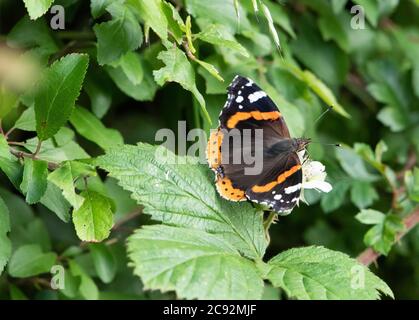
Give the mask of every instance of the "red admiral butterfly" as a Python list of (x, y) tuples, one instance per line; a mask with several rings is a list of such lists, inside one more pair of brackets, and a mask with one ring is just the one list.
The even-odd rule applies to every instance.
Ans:
[[(288, 214), (299, 201), (303, 177), (302, 172), (302, 166), (297, 152), (305, 149), (310, 140), (302, 138), (291, 138), (285, 121), (277, 107), (267, 94), (251, 80), (237, 75), (228, 88), (228, 99), (219, 116), (219, 127), (217, 131), (211, 133), (207, 148), (207, 157), (209, 165), (216, 173), (216, 186), (221, 196), (232, 201), (250, 200), (267, 206), (272, 210), (280, 214)], [(233, 155), (238, 153), (243, 154), (254, 154), (258, 141), (254, 139), (250, 145), (239, 143), (226, 143), (236, 134), (245, 135), (249, 133), (253, 138), (257, 129), (263, 129), (263, 138), (261, 144), (263, 159), (263, 165), (260, 174), (254, 175), (245, 174), (246, 169), (252, 165), (234, 162)]]

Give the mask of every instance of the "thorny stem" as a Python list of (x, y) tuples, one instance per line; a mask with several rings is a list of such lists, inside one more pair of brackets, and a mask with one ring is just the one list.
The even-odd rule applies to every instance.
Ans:
[[(419, 224), (419, 208), (416, 208), (415, 210), (403, 219), (403, 223), (405, 226), (405, 230), (399, 233), (396, 237), (396, 243), (411, 230), (418, 224)], [(375, 251), (371, 248), (368, 248), (362, 252), (357, 258), (358, 261), (363, 264), (367, 266), (376, 261), (381, 254)]]

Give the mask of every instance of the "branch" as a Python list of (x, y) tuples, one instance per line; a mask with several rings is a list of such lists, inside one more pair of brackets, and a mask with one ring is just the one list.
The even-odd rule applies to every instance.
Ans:
[[(397, 242), (418, 224), (419, 224), (419, 208), (417, 208), (411, 213), (403, 219), (403, 223), (405, 226), (405, 230), (399, 233), (396, 237), (396, 242)], [(362, 252), (357, 258), (358, 261), (363, 264), (367, 266), (376, 261), (381, 254), (375, 251), (371, 248), (368, 248)]]
[[(29, 153), (14, 149), (15, 148), (10, 148), (10, 150), (11, 154), (12, 154), (19, 159), (24, 158), (30, 158), (36, 160), (41, 160), (37, 155)], [(54, 170), (59, 167), (59, 165), (58, 163), (50, 162), (46, 162), (48, 163), (48, 167), (50, 170)]]

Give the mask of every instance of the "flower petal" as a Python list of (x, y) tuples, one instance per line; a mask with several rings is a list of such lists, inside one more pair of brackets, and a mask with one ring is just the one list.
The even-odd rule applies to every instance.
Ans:
[(327, 193), (331, 191), (332, 189), (332, 185), (326, 181), (314, 180), (315, 181), (310, 181), (303, 184), (304, 189), (314, 189)]

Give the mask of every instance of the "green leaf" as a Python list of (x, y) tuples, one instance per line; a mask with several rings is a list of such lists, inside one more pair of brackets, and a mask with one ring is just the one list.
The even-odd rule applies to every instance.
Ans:
[(339, 104), (335, 96), (328, 86), (311, 72), (307, 70), (300, 70), (297, 66), (290, 63), (285, 63), (281, 66), (290, 72), (298, 79), (302, 81), (307, 84), (309, 88), (325, 102), (328, 106), (332, 106), (333, 110), (346, 117), (351, 117), (345, 110), (342, 105)]
[(76, 193), (75, 190), (74, 182), (79, 176), (84, 175), (94, 175), (95, 173), (91, 166), (80, 162), (74, 161), (67, 161), (59, 168), (49, 174), (48, 179), (63, 191), (63, 195), (67, 200), (74, 208), (75, 210), (79, 209), (83, 202), (84, 198)]
[(14, 284), (10, 284), (10, 299), (13, 300), (29, 300), (27, 296), (15, 285)]
[(194, 55), (196, 52), (196, 50), (193, 45), (192, 37), (192, 33), (191, 28), (192, 28), (191, 23), (191, 18), (189, 15), (186, 19), (185, 28), (185, 32), (188, 44), (189, 49)]
[(194, 60), (201, 65), (204, 68), (213, 76), (218, 80), (223, 82), (224, 80), (220, 75), (218, 70), (216, 69), (214, 65), (211, 64), (204, 61), (202, 61), (198, 59)]
[[(109, 172), (110, 176), (116, 178), (124, 189), (132, 192), (132, 197), (144, 206), (144, 213), (152, 215), (153, 219), (161, 221), (169, 225), (201, 230), (218, 235), (233, 245), (241, 252), (247, 256), (254, 258), (261, 258), (266, 248), (266, 241), (263, 229), (261, 215), (247, 203), (236, 203), (222, 199), (215, 190), (213, 175), (206, 165), (196, 165), (197, 158), (185, 157), (178, 157), (163, 147), (155, 147), (145, 144), (134, 146), (126, 145), (122, 147), (109, 149), (105, 155), (98, 158), (94, 163)], [(169, 163), (165, 163), (163, 158), (167, 151)]]
[(26, 203), (33, 204), (39, 202), (45, 192), (47, 188), (48, 165), (47, 162), (40, 160), (33, 160), (30, 158), (25, 158), (24, 165), (23, 175), (23, 179), (20, 187), (22, 191), (26, 196)]
[(105, 69), (116, 85), (122, 92), (136, 100), (141, 101), (152, 101), (157, 90), (157, 85), (154, 80), (152, 74), (151, 70), (147, 64), (142, 59), (141, 61), (142, 67), (144, 71), (143, 76), (141, 83), (135, 85), (124, 71), (121, 66), (115, 67), (105, 67)]
[(91, 277), (85, 272), (82, 267), (73, 260), (69, 260), (69, 264), (70, 270), (73, 276), (78, 277), (79, 277), (80, 281), (80, 285), (78, 290), (83, 298), (89, 300), (97, 300), (99, 297), (99, 291), (95, 283)]
[(403, 130), (408, 126), (409, 122), (408, 118), (402, 113), (399, 112), (396, 108), (389, 106), (382, 108), (381, 110), (377, 115), (377, 119), (385, 125), (389, 127), (393, 132), (399, 132)]
[[(202, 18), (207, 19), (211, 22), (226, 26), (229, 30), (231, 34), (237, 33), (237, 16), (233, 1), (217, 0), (206, 1), (198, 0), (185, 0), (187, 10), (194, 18)], [(247, 30), (251, 28), (249, 21), (242, 7), (239, 11), (240, 17), (240, 30)]]
[(107, 7), (107, 11), (112, 15), (112, 20), (95, 25), (93, 29), (97, 37), (97, 57), (99, 65), (108, 64), (119, 59), (128, 52), (137, 49), (142, 44), (143, 36), (141, 29), (133, 13), (121, 3), (116, 2)]
[(25, 109), (25, 110), (20, 116), (16, 122), (14, 126), (14, 128), (15, 128), (26, 131), (36, 131), (35, 111), (33, 107), (32, 107)]
[(183, 31), (186, 30), (186, 26), (175, 7), (170, 3), (163, 0), (162, 4), (162, 8), (167, 20), (168, 26), (172, 34), (176, 41), (179, 45), (182, 44), (183, 38)]
[(333, 211), (339, 208), (343, 203), (345, 201), (347, 192), (350, 186), (349, 182), (343, 181), (339, 181), (333, 184), (333, 189), (328, 193), (323, 195), (321, 199), (321, 206), (324, 211), (328, 213)]
[(380, 299), (380, 292), (393, 297), (391, 289), (380, 279), (371, 272), (367, 268), (345, 254), (327, 249), (322, 247), (312, 246), (310, 247), (291, 249), (283, 252), (271, 259), (268, 263), (269, 268), (267, 273), (266, 278), (270, 280), (274, 286), (282, 288), (286, 292), (288, 296), (299, 299), (322, 300), (335, 300), (339, 299), (346, 300), (373, 299)]
[[(69, 160), (82, 159), (86, 159), (90, 157), (74, 140), (74, 131), (66, 127), (62, 127), (53, 137), (47, 140), (43, 141), (38, 157), (39, 159), (51, 162), (63, 162)], [(35, 137), (26, 141), (25, 148), (31, 151), (31, 152), (35, 152), (38, 144), (38, 138)]]
[(5, 86), (0, 84), (0, 119), (2, 119), (11, 111), (17, 107), (18, 103), (18, 96), (13, 93), (12, 91), (8, 90)]
[(11, 258), (8, 266), (8, 270), (9, 274), (13, 277), (20, 278), (25, 278), (41, 274), (50, 272), (51, 267), (56, 263), (56, 254), (52, 252), (47, 253), (43, 253), (42, 249), (39, 245), (35, 244), (20, 246), (13, 254)]
[(104, 149), (117, 145), (123, 145), (123, 140), (122, 136), (117, 130), (113, 129), (106, 128), (100, 120), (86, 109), (81, 107), (76, 107), (73, 112), (70, 119), (71, 124), (75, 127), (76, 131), (82, 136), (91, 141), (95, 143)]
[[(100, 70), (103, 72), (97, 74), (97, 77), (92, 77), (91, 74), (88, 74), (84, 88), (90, 99), (91, 103), (91, 108), (93, 112), (98, 118), (102, 118), (108, 111), (111, 106), (112, 102), (112, 92), (109, 91), (108, 86), (104, 83), (103, 79), (105, 75), (103, 73), (104, 70)], [(107, 81), (106, 84), (111, 83), (110, 81)]]
[(371, 182), (377, 180), (377, 176), (372, 174), (368, 171), (364, 162), (361, 157), (357, 154), (351, 149), (347, 147), (343, 146), (342, 148), (336, 148), (336, 156), (340, 163), (340, 164), (347, 174), (352, 177), (356, 180), (366, 181), (367, 182)]
[(150, 0), (146, 1), (140, 0), (127, 0), (127, 4), (131, 6), (134, 10), (151, 29), (162, 39), (164, 44), (167, 40), (167, 34), (168, 24), (161, 0)]
[(0, 168), (6, 175), (16, 188), (20, 190), (19, 186), (21, 182), (22, 174), (22, 167), (19, 162), (10, 152), (9, 146), (5, 136), (0, 134)]
[(10, 257), (12, 249), (12, 245), (10, 239), (8, 238), (8, 234), (10, 231), (10, 225), (9, 210), (2, 198), (0, 196), (0, 275), (1, 275)]
[(375, 251), (379, 252), (384, 255), (388, 254), (396, 240), (397, 233), (403, 231), (405, 227), (400, 217), (391, 213), (386, 215), (378, 211), (369, 209), (371, 210), (362, 210), (356, 217), (361, 223), (368, 224), (373, 224), (374, 226), (368, 230), (364, 237), (364, 243), (368, 246), (372, 247)]
[(373, 27), (376, 27), (378, 23), (379, 15), (379, 4), (377, 0), (355, 0), (354, 2), (362, 6), (363, 10), (365, 13), (367, 19)]
[(47, 188), (43, 196), (40, 201), (43, 205), (56, 214), (59, 219), (66, 223), (70, 221), (70, 215), (69, 211), (71, 207), (69, 203), (64, 197), (60, 189), (53, 183), (48, 181)]
[(239, 43), (238, 43), (234, 37), (225, 26), (217, 24), (212, 24), (208, 26), (204, 30), (197, 34), (196, 33), (196, 37), (201, 40), (212, 44), (216, 46), (222, 47), (229, 48), (236, 51), (245, 57), (249, 57), (249, 54), (245, 48)]
[(12, 47), (25, 48), (33, 48), (32, 53), (36, 50), (41, 53), (41, 57), (45, 55), (47, 59), (51, 53), (52, 54), (58, 50), (58, 47), (54, 39), (51, 34), (51, 30), (49, 26), (44, 19), (39, 19), (35, 21), (30, 20), (28, 16), (25, 16), (16, 24), (10, 32), (7, 37), (7, 44)]
[(23, 0), (23, 1), (31, 19), (35, 20), (45, 14), (48, 10), (54, 1), (55, 0)]
[(161, 86), (166, 82), (177, 82), (185, 89), (191, 92), (199, 102), (203, 113), (210, 124), (211, 120), (206, 108), (205, 100), (197, 88), (195, 82), (195, 73), (185, 54), (175, 46), (165, 51), (160, 52), (157, 58), (163, 61), (166, 66), (153, 72), (154, 77), (157, 83)]
[(114, 2), (114, 0), (91, 0), (90, 3), (91, 13), (94, 18), (98, 18), (99, 17), (105, 13), (108, 6)]
[(43, 78), (35, 95), (35, 103), (36, 127), (39, 140), (45, 140), (53, 136), (63, 126), (70, 116), (82, 85), (87, 68), (88, 62), (88, 56), (85, 54), (71, 54), (64, 57), (49, 67)]
[(360, 209), (366, 208), (366, 207), (370, 206), (373, 202), (379, 198), (377, 192), (376, 192), (374, 187), (371, 183), (364, 181), (355, 181), (352, 183), (351, 192), (351, 201)]
[(385, 214), (379, 211), (371, 209), (363, 209), (354, 217), (359, 221), (364, 224), (377, 224), (382, 223), (385, 219)]
[(271, 34), (275, 44), (278, 49), (282, 49), (281, 48), (280, 42), (278, 34), (274, 25), (273, 19), (270, 12), (269, 7), (262, 3), (261, 2), (262, 10), (267, 21), (268, 22), (269, 30)]
[(89, 246), (96, 271), (100, 279), (105, 283), (110, 283), (114, 278), (116, 274), (117, 268), (115, 258), (107, 245), (99, 243), (97, 244), (90, 244)]
[(99, 242), (107, 238), (113, 225), (113, 213), (111, 209), (111, 203), (110, 199), (94, 191), (86, 190), (81, 193), (81, 195), (84, 199), (83, 204), (78, 209), (73, 211), (73, 222), (78, 236), (82, 241)]
[(137, 85), (141, 83), (143, 79), (144, 75), (144, 73), (142, 63), (139, 54), (134, 52), (129, 52), (123, 56), (114, 68), (120, 66), (129, 80), (135, 85)]
[[(267, 2), (264, 1), (265, 5), (268, 7), (272, 17), (273, 21), (277, 24), (283, 29), (293, 38), (297, 37), (296, 36), (291, 24), (289, 16), (287, 14), (283, 8), (285, 8), (280, 4), (269, 1)], [(256, 4), (256, 11), (254, 8), (254, 10), (257, 14), (257, 0), (255, 0)]]
[(253, 262), (240, 256), (239, 252), (225, 241), (205, 232), (188, 228), (179, 228), (161, 225), (146, 226), (136, 231), (128, 240), (128, 246), (129, 256), (135, 268), (134, 273), (140, 277), (147, 289), (158, 289), (163, 292), (171, 290), (175, 290), (179, 298), (194, 299), (260, 299), (262, 295), (263, 282)]

